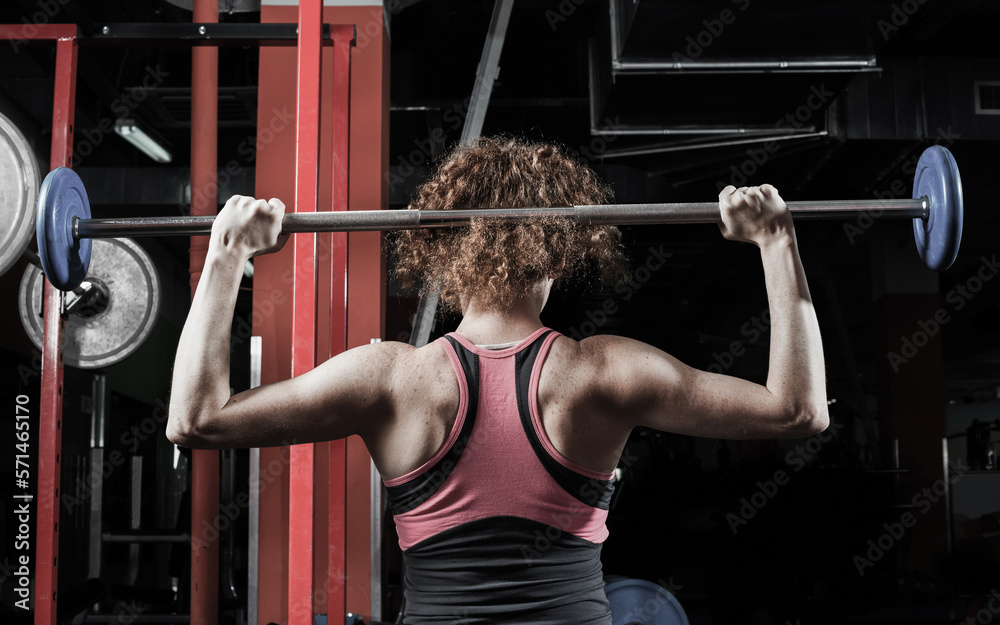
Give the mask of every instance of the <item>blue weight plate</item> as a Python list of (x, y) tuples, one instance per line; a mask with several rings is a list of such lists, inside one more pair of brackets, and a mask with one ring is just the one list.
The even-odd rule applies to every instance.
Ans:
[(661, 586), (645, 580), (625, 578), (609, 580), (605, 586), (605, 591), (610, 605), (612, 616), (612, 625), (624, 625), (636, 623), (644, 625), (690, 625), (686, 613), (673, 595)]
[(913, 198), (928, 197), (930, 204), (928, 220), (915, 219), (913, 226), (918, 252), (929, 269), (942, 271), (950, 267), (956, 258), (961, 244), (964, 210), (962, 185), (957, 163), (949, 150), (942, 146), (930, 146), (922, 155), (918, 162), (914, 183)]
[(82, 181), (74, 171), (68, 168), (61, 167), (53, 170), (45, 177), (40, 189), (36, 215), (36, 235), (39, 255), (46, 278), (57, 288), (64, 291), (72, 290), (79, 286), (86, 276), (89, 268), (92, 243), (90, 239), (73, 240), (72, 231), (73, 218), (89, 219), (91, 215), (88, 197)]

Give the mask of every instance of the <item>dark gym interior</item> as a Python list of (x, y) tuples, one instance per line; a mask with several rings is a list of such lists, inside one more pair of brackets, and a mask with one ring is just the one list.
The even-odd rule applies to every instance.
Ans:
[[(613, 186), (616, 203), (711, 202), (725, 185), (774, 184), (786, 200), (909, 199), (918, 157), (932, 144), (950, 149), (961, 171), (965, 210), (960, 252), (951, 268), (933, 273), (917, 257), (911, 222), (868, 215), (796, 224), (798, 241), (823, 334), (832, 427), (822, 435), (797, 441), (721, 441), (636, 429), (621, 460), (603, 556), (604, 574), (648, 580), (673, 593), (693, 625), (751, 623), (1000, 623), (1000, 278), (1000, 212), (993, 196), (1000, 146), (1000, 60), (996, 32), (1000, 3), (974, 0), (515, 0), (482, 132), (554, 142), (564, 146)], [(174, 354), (189, 303), (188, 236), (136, 239), (152, 260), (159, 282), (159, 307), (143, 343), (119, 362), (92, 368), (66, 367), (63, 394), (58, 623), (189, 623), (190, 453), (166, 441), (163, 423)], [(105, 25), (191, 23), (191, 0), (3, 0), (0, 25), (77, 24), (79, 35), (73, 167), (85, 181), (94, 213), (106, 217), (177, 215), (191, 202), (192, 45), (165, 41), (119, 45), (99, 40)], [(607, 288), (589, 279), (560, 286), (542, 315), (546, 325), (578, 340), (597, 334), (619, 334), (649, 343), (696, 367), (763, 382), (768, 372), (768, 303), (757, 249), (722, 239), (715, 224), (622, 227), (632, 278)], [(382, 173), (390, 209), (404, 209), (436, 162), (460, 138), (494, 8), (493, 1), (396, 0), (370, 6), (389, 40), (388, 169)], [(256, 45), (219, 45), (218, 164), (236, 163), (219, 181), (219, 204), (234, 194), (253, 195), (258, 174), (252, 146), (259, 144), (260, 51)], [(56, 53), (54, 45), (0, 40), (0, 112), (23, 134), (43, 176), (49, 169)], [(39, 401), (41, 351), (25, 331), (22, 274), (32, 266), (21, 257), (3, 275), (0, 397), (10, 413), (21, 396)], [(32, 613), (17, 607), (16, 433), (13, 416), (2, 425), (0, 585), (0, 623), (32, 623)], [(219, 623), (248, 623), (248, 518), (237, 514), (220, 534)], [(378, 615), (368, 605), (346, 606), (368, 621), (395, 621), (402, 590), (392, 517), (383, 516)], [(418, 307), (417, 293), (399, 288), (386, 252), (383, 340), (409, 341)], [(233, 449), (221, 453), (221, 498), (230, 503), (247, 494), (250, 453)], [(171, 163), (155, 163), (113, 131), (114, 121), (132, 118), (170, 150)], [(234, 325), (232, 386), (250, 387), (250, 331)], [(221, 0), (220, 23), (260, 23), (260, 0)], [(236, 320), (253, 320), (252, 275), (241, 284)], [(431, 339), (452, 330), (458, 320), (441, 315), (434, 324)], [(285, 582), (259, 570), (260, 584)], [(110, 468), (94, 482), (94, 462)]]

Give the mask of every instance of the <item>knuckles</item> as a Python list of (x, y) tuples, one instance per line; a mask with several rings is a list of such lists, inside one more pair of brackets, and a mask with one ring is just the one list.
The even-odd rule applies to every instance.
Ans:
[(786, 205), (772, 185), (736, 188), (730, 184), (720, 194), (720, 207), (722, 220), (719, 225), (725, 239), (753, 241), (756, 232), (775, 219), (783, 219), (788, 210)]
[(271, 222), (280, 221), (284, 211), (284, 205), (279, 200), (275, 199), (268, 201), (248, 196), (243, 196), (235, 195), (230, 198), (225, 205), (224, 210), (228, 208), (230, 213), (238, 213), (238, 217), (249, 218), (250, 220), (263, 219)]
[(231, 249), (238, 249), (252, 256), (279, 250), (284, 242), (284, 238), (280, 235), (281, 224), (284, 212), (284, 204), (278, 199), (264, 200), (248, 196), (234, 195), (228, 199), (212, 226), (213, 240)]

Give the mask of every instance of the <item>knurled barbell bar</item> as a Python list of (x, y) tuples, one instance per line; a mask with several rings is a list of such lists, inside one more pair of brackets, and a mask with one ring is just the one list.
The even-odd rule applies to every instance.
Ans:
[[(82, 282), (89, 268), (91, 239), (146, 236), (203, 235), (210, 233), (215, 216), (185, 216), (142, 218), (92, 219), (86, 191), (80, 178), (71, 169), (57, 168), (48, 174), (41, 186), (36, 219), (36, 231), (40, 256), (46, 277), (60, 290), (72, 290)], [(417, 210), (371, 210), (285, 214), (282, 223), (282, 233), (349, 231), (382, 231), (459, 226), (477, 218), (500, 219), (518, 219), (544, 215), (569, 218), (583, 224), (596, 225), (611, 224), (618, 225), (716, 223), (720, 218), (718, 203), (628, 204), (542, 208), (479, 209), (439, 211)], [(946, 270), (956, 258), (961, 241), (963, 217), (963, 195), (958, 167), (950, 151), (940, 146), (932, 146), (923, 153), (917, 165), (912, 199), (799, 202), (786, 203), (795, 219), (840, 219), (866, 214), (874, 218), (912, 218), (917, 248), (926, 265), (933, 270)]]

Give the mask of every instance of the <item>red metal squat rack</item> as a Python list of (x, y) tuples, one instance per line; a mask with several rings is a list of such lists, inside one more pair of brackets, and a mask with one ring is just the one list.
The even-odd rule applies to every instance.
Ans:
[[(333, 103), (332, 107), (333, 175), (333, 210), (348, 210), (350, 66), (356, 28), (352, 25), (323, 25), (321, 0), (300, 0), (298, 25), (295, 212), (319, 211), (319, 175), (321, 55), (324, 44), (333, 46)], [(17, 25), (0, 25), (0, 39), (56, 42), (56, 51), (50, 168), (72, 166), (77, 55), (79, 43), (149, 44), (151, 40), (185, 42), (194, 45), (294, 45), (276, 24), (163, 24), (129, 25), (132, 36), (81, 37), (75, 24)], [(56, 625), (59, 536), (59, 505), (63, 368), (59, 347), (63, 341), (62, 294), (46, 281), (44, 296), (44, 333), (39, 410), (34, 625)], [(293, 446), (290, 473), (288, 615), (290, 625), (311, 625), (313, 621), (313, 523), (314, 445)], [(315, 233), (294, 237), (292, 376), (304, 374), (317, 364), (317, 250)], [(342, 440), (330, 442), (329, 505), (328, 614), (346, 614), (345, 549), (346, 445)], [(332, 247), (331, 356), (347, 350), (347, 234), (335, 233)], [(204, 600), (218, 589), (214, 588), (192, 593), (191, 623), (216, 623), (217, 615), (208, 611), (216, 602)], [(214, 519), (191, 519), (194, 528)], [(218, 475), (202, 477), (218, 480)]]

